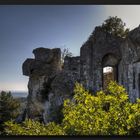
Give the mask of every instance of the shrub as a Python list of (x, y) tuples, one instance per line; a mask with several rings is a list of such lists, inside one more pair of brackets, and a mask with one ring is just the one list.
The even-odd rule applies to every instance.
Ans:
[(100, 91), (95, 94), (97, 95), (93, 95), (83, 88), (81, 84), (76, 83), (76, 86), (74, 92), (74, 96), (72, 100), (68, 99), (64, 101), (63, 113), (64, 117), (61, 124), (56, 124), (52, 122), (46, 125), (40, 123), (35, 121), (27, 120), (21, 124), (16, 124), (12, 122), (9, 122), (5, 123), (6, 127), (5, 131), (9, 135), (140, 135), (140, 99), (137, 99), (137, 102), (132, 104), (129, 100), (128, 95), (126, 91), (123, 87), (119, 85), (115, 82), (111, 82), (108, 86), (106, 90), (107, 91)]
[(33, 136), (40, 135), (63, 135), (65, 134), (62, 128), (60, 128), (62, 127), (58, 125), (53, 122), (51, 122), (46, 125), (44, 125), (44, 124), (37, 121), (36, 121), (29, 119), (28, 120), (26, 119), (23, 123), (19, 124), (15, 123), (16, 122), (10, 121), (6, 122), (5, 125), (6, 126), (5, 131), (7, 134), (8, 135), (35, 135)]
[(114, 82), (111, 82), (107, 88), (106, 93), (102, 91), (97, 92), (94, 96), (84, 89), (81, 84), (76, 84), (75, 93), (73, 102), (68, 99), (64, 102), (64, 106), (63, 113), (64, 113), (63, 126), (67, 134), (72, 135), (123, 135), (140, 134), (140, 102), (139, 98), (135, 104), (130, 103), (129, 100), (128, 95), (123, 87)]

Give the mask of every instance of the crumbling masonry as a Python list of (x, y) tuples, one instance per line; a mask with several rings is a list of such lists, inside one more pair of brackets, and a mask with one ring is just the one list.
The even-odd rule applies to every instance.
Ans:
[(120, 84), (124, 85), (128, 92), (129, 96), (131, 102), (135, 102), (136, 98), (140, 98), (140, 26), (129, 32), (128, 36), (124, 39), (122, 38), (116, 37), (109, 33), (103, 31), (101, 27), (96, 27), (94, 32), (89, 38), (82, 46), (80, 52), (80, 56), (74, 57), (65, 57), (64, 64), (64, 69), (61, 68), (61, 52), (59, 48), (52, 49), (44, 48), (38, 48), (33, 51), (36, 59), (27, 59), (23, 64), (23, 75), (29, 76), (29, 80), (28, 87), (29, 91), (27, 109), (27, 117), (32, 118), (38, 118), (46, 123), (50, 121), (55, 121), (59, 122), (61, 117), (61, 109), (64, 100), (68, 98), (72, 98), (73, 94), (74, 83), (77, 81), (81, 83), (87, 89), (88, 89), (94, 93), (99, 90), (103, 89), (104, 80), (103, 67), (109, 66), (113, 68), (113, 76), (116, 81)]

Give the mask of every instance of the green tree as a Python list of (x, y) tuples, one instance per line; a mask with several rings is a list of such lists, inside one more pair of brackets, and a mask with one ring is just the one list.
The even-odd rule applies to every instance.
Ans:
[(110, 16), (109, 18), (105, 20), (101, 27), (102, 27), (104, 31), (108, 32), (116, 36), (124, 38), (126, 37), (129, 31), (129, 29), (127, 28), (125, 29), (126, 24), (121, 20), (121, 18), (116, 17), (118, 16), (112, 17)]
[(19, 110), (18, 109), (20, 105), (20, 103), (15, 99), (13, 97), (10, 92), (6, 92), (2, 91), (1, 93), (0, 91), (0, 128), (2, 132), (3, 128), (3, 123), (11, 119), (15, 119), (19, 114)]

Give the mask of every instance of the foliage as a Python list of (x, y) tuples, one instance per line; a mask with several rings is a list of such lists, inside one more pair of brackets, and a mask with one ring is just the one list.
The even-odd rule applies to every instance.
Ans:
[(105, 31), (106, 31), (116, 36), (120, 37), (125, 38), (129, 31), (129, 29), (127, 28), (125, 29), (126, 24), (121, 20), (121, 18), (116, 17), (118, 16), (112, 17), (111, 16), (107, 19), (106, 19), (102, 25), (102, 27), (104, 30)]
[(115, 82), (111, 82), (105, 91), (100, 91), (93, 95), (83, 88), (81, 84), (76, 83), (76, 86), (74, 92), (74, 96), (72, 100), (68, 99), (64, 101), (63, 113), (64, 117), (61, 124), (56, 124), (52, 122), (46, 125), (41, 124), (37, 122), (29, 120), (25, 122), (22, 124), (15, 124), (12, 122), (7, 122), (6, 125), (6, 131), (8, 135), (140, 135), (140, 99), (138, 99), (136, 103), (133, 103), (129, 102), (128, 94), (127, 94), (126, 90)]
[(9, 121), (5, 123), (6, 127), (5, 130), (8, 135), (63, 135), (65, 134), (61, 127), (61, 126), (58, 125), (53, 122), (51, 122), (46, 125), (43, 124), (38, 122), (39, 121), (35, 121), (28, 119), (30, 120), (26, 120), (21, 124), (17, 124), (12, 121)]
[(19, 114), (19, 108), (20, 104), (18, 100), (14, 99), (10, 92), (6, 92), (2, 91), (0, 94), (0, 128), (2, 132), (3, 128), (3, 124), (4, 122), (9, 120), (11, 119), (15, 119)]
[(107, 88), (106, 93), (104, 91), (100, 91), (94, 96), (88, 93), (80, 84), (76, 84), (74, 99), (72, 103), (69, 99), (64, 102), (64, 109), (63, 111), (64, 115), (63, 124), (65, 132), (69, 135), (123, 135), (140, 134), (140, 101), (138, 98), (137, 103), (133, 104), (129, 102), (128, 95), (123, 87), (118, 85), (114, 82), (111, 82)]

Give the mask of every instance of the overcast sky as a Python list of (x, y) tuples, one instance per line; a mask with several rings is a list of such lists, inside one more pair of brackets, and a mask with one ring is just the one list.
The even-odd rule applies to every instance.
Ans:
[(61, 5), (54, 6), (44, 5), (40, 6), (34, 5), (20, 5), (12, 6), (14, 5), (6, 6), (0, 5), (0, 90), (21, 91), (27, 91), (28, 77), (22, 75), (22, 64), (26, 58), (33, 58), (32, 50), (38, 47), (45, 47), (52, 48), (56, 47), (65, 48), (63, 47), (69, 48), (71, 52), (75, 55), (79, 55), (81, 46), (87, 39), (96, 26), (101, 25), (105, 19), (106, 19), (110, 16), (117, 16), (121, 18), (125, 22), (127, 27), (131, 29), (136, 28), (140, 23), (140, 5), (122, 5), (124, 6), (116, 5), (99, 5), (101, 6), (95, 5), (79, 5), (59, 6)]

